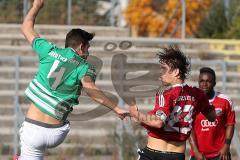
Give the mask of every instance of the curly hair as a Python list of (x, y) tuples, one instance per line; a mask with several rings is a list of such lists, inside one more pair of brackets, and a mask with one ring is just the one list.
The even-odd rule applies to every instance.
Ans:
[(162, 48), (162, 52), (161, 50), (157, 55), (160, 63), (163, 63), (169, 66), (171, 70), (178, 69), (179, 69), (179, 75), (180, 79), (185, 80), (189, 74), (190, 70), (190, 62), (189, 60), (179, 48), (175, 46), (170, 46), (166, 48)]

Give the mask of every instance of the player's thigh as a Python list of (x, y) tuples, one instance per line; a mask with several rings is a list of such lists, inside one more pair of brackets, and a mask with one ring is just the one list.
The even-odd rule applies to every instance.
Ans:
[(27, 122), (23, 122), (22, 126), (19, 131), (20, 137), (20, 145), (27, 148), (31, 149), (31, 148), (35, 149), (37, 148), (41, 148), (41, 149), (45, 147), (46, 141), (47, 136), (44, 136), (45, 133), (37, 126), (33, 124), (31, 124)]
[(70, 129), (70, 125), (69, 122), (59, 125), (52, 125), (50, 126), (55, 128), (49, 128), (45, 126), (48, 124), (42, 124), (38, 122), (36, 125), (34, 121), (30, 123), (29, 119), (27, 123), (26, 119), (19, 132), (20, 134), (21, 155), (20, 157), (42, 157), (43, 154), (46, 148), (50, 148), (55, 147), (63, 142)]
[(49, 131), (47, 142), (47, 146), (45, 147), (49, 148), (52, 148), (57, 146), (63, 142), (69, 132), (70, 128), (70, 124), (68, 123), (67, 122), (64, 126), (57, 128), (50, 129), (50, 128), (48, 129)]
[(44, 160), (44, 155), (38, 156), (40, 155), (31, 155), (21, 154), (18, 158), (17, 160)]
[(20, 160), (42, 160), (43, 158), (45, 147), (45, 142), (46, 142), (44, 137), (39, 130), (35, 126), (28, 123), (24, 122), (19, 132), (20, 134), (20, 145), (21, 153), (19, 159)]

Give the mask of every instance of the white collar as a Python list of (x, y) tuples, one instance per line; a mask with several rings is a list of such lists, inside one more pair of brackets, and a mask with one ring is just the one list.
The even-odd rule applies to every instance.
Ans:
[(181, 83), (183, 84), (177, 84), (171, 86), (173, 87), (183, 87), (187, 85), (186, 83)]

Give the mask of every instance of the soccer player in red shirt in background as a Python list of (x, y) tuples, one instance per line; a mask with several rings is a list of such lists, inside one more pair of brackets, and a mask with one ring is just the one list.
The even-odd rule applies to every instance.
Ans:
[(219, 92), (213, 91), (216, 84), (216, 76), (214, 70), (208, 67), (200, 68), (199, 83), (199, 88), (204, 91), (208, 98), (210, 103), (214, 106), (216, 113), (216, 118), (215, 122), (209, 122), (201, 113), (197, 116), (193, 127), (193, 131), (189, 140), (191, 147), (191, 160), (201, 160), (205, 159), (210, 160), (231, 160), (230, 150), (230, 146), (231, 142), (234, 132), (235, 118), (235, 114), (234, 109), (232, 105), (232, 101), (225, 95)]
[(195, 87), (191, 87), (184, 83), (184, 81), (190, 70), (190, 63), (187, 57), (177, 48), (172, 46), (168, 48), (164, 48), (163, 51), (158, 54), (160, 65), (160, 77), (166, 88), (156, 93), (155, 108), (147, 114), (145, 114), (139, 111), (136, 106), (129, 107), (130, 115), (139, 122), (140, 122), (143, 127), (147, 129), (148, 133), (148, 139), (147, 146), (143, 149), (139, 149), (138, 152), (140, 156), (138, 160), (185, 160), (185, 155), (186, 141), (190, 135), (192, 128), (192, 124), (197, 114), (201, 111), (206, 116), (208, 120), (214, 122), (216, 117), (214, 109), (209, 103), (208, 100), (203, 91)]

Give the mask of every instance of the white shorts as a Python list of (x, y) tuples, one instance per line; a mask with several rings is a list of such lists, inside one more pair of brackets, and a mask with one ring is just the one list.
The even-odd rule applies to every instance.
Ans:
[(64, 122), (63, 124), (51, 125), (43, 123), (26, 118), (22, 125), (22, 126), (19, 131), (20, 137), (21, 153), (19, 159), (20, 160), (43, 160), (45, 148), (52, 148), (57, 146), (63, 142), (70, 129), (70, 125), (68, 121)]

